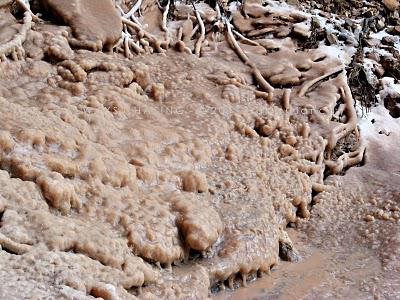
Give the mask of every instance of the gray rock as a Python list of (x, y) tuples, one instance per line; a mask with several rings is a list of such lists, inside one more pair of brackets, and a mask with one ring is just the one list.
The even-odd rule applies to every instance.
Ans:
[(382, 38), (382, 44), (390, 46), (394, 46), (395, 42), (396, 42), (396, 38), (393, 36), (386, 36)]
[(338, 44), (338, 39), (336, 35), (332, 33), (328, 33), (326, 37), (328, 41), (330, 44), (331, 45)]
[(385, 22), (381, 19), (377, 21), (376, 24), (376, 28), (379, 30), (381, 30), (385, 28)]
[(288, 5), (299, 6), (300, 3), (299, 0), (287, 0), (287, 3), (290, 4)]

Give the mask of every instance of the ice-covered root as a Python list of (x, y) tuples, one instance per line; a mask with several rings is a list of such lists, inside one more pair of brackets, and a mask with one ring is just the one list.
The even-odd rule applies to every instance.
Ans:
[(27, 10), (24, 14), (23, 23), (19, 31), (14, 38), (10, 41), (0, 46), (0, 60), (5, 61), (7, 57), (11, 56), (12, 60), (23, 60), (25, 57), (25, 51), (22, 45), (25, 42), (28, 31), (31, 29), (32, 23), (32, 14)]
[(269, 100), (272, 100), (274, 88), (266, 81), (257, 67), (254, 63), (250, 61), (248, 57), (241, 48), (235, 38), (232, 31), (232, 26), (227, 19), (225, 19), (225, 23), (227, 30), (227, 39), (230, 45), (234, 50), (241, 60), (252, 69), (253, 76), (260, 87), (261, 89), (269, 94)]
[(58, 70), (57, 70), (59, 75), (65, 80), (75, 82), (82, 82), (86, 80), (87, 76), (87, 74), (83, 68), (78, 64), (74, 61), (70, 60), (65, 60), (59, 64)]
[(241, 40), (241, 41), (245, 42), (250, 45), (255, 46), (262, 46), (259, 43), (249, 39), (244, 36), (239, 32), (235, 30), (232, 30), (233, 33), (238, 36)]
[(75, 192), (73, 185), (63, 178), (61, 174), (53, 172), (48, 176), (43, 175), (37, 178), (36, 182), (40, 187), (45, 198), (49, 203), (53, 207), (60, 210), (62, 214), (67, 214), (72, 207), (78, 210), (81, 208), (81, 202), (79, 198)]
[(164, 84), (160, 83), (153, 83), (151, 89), (151, 96), (155, 101), (160, 102), (164, 100), (165, 98), (165, 88)]
[(182, 181), (182, 189), (187, 192), (204, 193), (208, 191), (208, 185), (206, 175), (198, 171), (184, 171), (179, 173), (179, 175)]
[(31, 245), (17, 243), (13, 241), (9, 238), (0, 233), (0, 250), (3, 248), (8, 251), (20, 255), (30, 251), (32, 247)]
[(310, 212), (308, 209), (307, 205), (307, 201), (304, 200), (299, 197), (295, 197), (292, 202), (292, 203), (296, 208), (297, 206), (298, 211), (300, 216), (306, 219), (310, 217)]
[(165, 8), (163, 12), (162, 19), (162, 23), (161, 28), (166, 34), (168, 36), (167, 18), (169, 12), (170, 4), (170, 0), (168, 0), (168, 1)]
[(26, 12), (30, 13), (33, 21), (36, 22), (41, 21), (39, 17), (38, 17), (34, 14), (33, 13), (30, 8), (29, 0), (16, 0), (16, 3)]
[(122, 16), (127, 19), (128, 19), (132, 17), (140, 8), (143, 1), (144, 0), (137, 0), (135, 4), (127, 13)]
[(285, 89), (282, 97), (282, 107), (284, 111), (288, 111), (290, 108), (290, 101), (291, 89)]
[(205, 201), (207, 199), (199, 199), (192, 194), (175, 194), (171, 200), (173, 210), (179, 214), (177, 218), (177, 225), (186, 245), (192, 249), (200, 251), (206, 251), (215, 243), (222, 233), (223, 228), (223, 224), (217, 212), (207, 203), (202, 203), (201, 200)]
[(333, 174), (338, 174), (344, 170), (345, 169), (358, 164), (361, 163), (364, 157), (365, 150), (366, 148), (364, 144), (361, 144), (358, 148), (358, 149), (352, 152), (341, 155), (336, 161), (327, 160), (326, 159), (325, 164)]
[(297, 262), (299, 259), (299, 255), (297, 251), (294, 247), (293, 244), (288, 235), (284, 230), (281, 230), (281, 235), (279, 239), (279, 255), (282, 260), (293, 262)]
[(301, 97), (305, 96), (309, 89), (317, 83), (321, 81), (337, 74), (339, 74), (344, 71), (343, 67), (341, 66), (339, 66), (332, 71), (313, 79), (305, 83), (300, 90), (298, 94)]
[(344, 111), (346, 115), (346, 123), (340, 125), (335, 127), (332, 131), (328, 139), (327, 150), (327, 157), (329, 161), (333, 150), (339, 140), (347, 136), (350, 132), (355, 131), (358, 137), (357, 121), (357, 117), (356, 112), (353, 105), (354, 101), (352, 96), (351, 91), (346, 81), (347, 79), (343, 73), (341, 78), (343, 85), (339, 89), (342, 98), (345, 106)]
[(334, 190), (334, 187), (332, 186), (319, 183), (312, 183), (312, 190), (317, 193), (325, 192), (329, 192)]
[(246, 287), (248, 286), (248, 282), (251, 281), (255, 280), (257, 278), (262, 278), (265, 274), (269, 274), (271, 266), (268, 270), (262, 269), (260, 269), (248, 272), (246, 271), (239, 271), (238, 273), (234, 273), (229, 276), (226, 280), (214, 282), (214, 286), (216, 286), (220, 290), (224, 290), (227, 288), (226, 287), (232, 290), (233, 290), (239, 286)]
[(1, 221), (1, 217), (3, 214), (6, 208), (5, 205), (5, 200), (2, 199), (4, 199), (1, 195), (0, 198), (0, 223)]
[(118, 295), (117, 295), (115, 287), (113, 285), (102, 283), (95, 283), (91, 288), (89, 292), (90, 295), (97, 298), (101, 298), (107, 300), (115, 300), (119, 299)]
[[(0, 131), (0, 153), (3, 152), (7, 153), (11, 151), (14, 147), (15, 143), (13, 137), (9, 131), (1, 130)], [(1, 157), (0, 155), (0, 159), (1, 161)], [(0, 198), (0, 202), (1, 204), (1, 200)]]
[(183, 41), (178, 41), (175, 45), (175, 49), (180, 52), (186, 52), (188, 54), (192, 54), (192, 50), (188, 47), (187, 47)]
[(162, 42), (161, 42), (154, 36), (146, 31), (138, 24), (127, 19), (123, 17), (121, 17), (122, 22), (127, 26), (133, 29), (137, 34), (140, 39), (139, 40), (142, 44), (146, 42), (148, 42), (143, 39), (145, 38), (147, 39), (150, 46), (158, 52), (161, 53), (165, 53), (165, 49), (161, 48)]
[(200, 29), (200, 36), (197, 41), (195, 45), (195, 49), (194, 51), (195, 55), (200, 56), (200, 52), (202, 44), (205, 39), (205, 28), (204, 23), (198, 11), (193, 2), (192, 3), (195, 13), (195, 15), (197, 19)]

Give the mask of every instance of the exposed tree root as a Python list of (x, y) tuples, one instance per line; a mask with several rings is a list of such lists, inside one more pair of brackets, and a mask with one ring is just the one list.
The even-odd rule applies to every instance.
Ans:
[(162, 23), (162, 27), (161, 25), (162, 30), (166, 32), (167, 33), (168, 33), (167, 22), (167, 17), (169, 12), (170, 4), (170, 0), (168, 0), (167, 4), (163, 12)]
[(133, 16), (134, 18), (134, 14), (140, 9), (142, 2), (142, 0), (137, 0), (137, 1), (133, 7), (125, 14), (122, 16), (127, 19), (128, 19), (132, 17)]
[(15, 242), (7, 237), (0, 233), (0, 249), (2, 247), (10, 252), (20, 255), (25, 253), (31, 250), (32, 246), (26, 244), (22, 244)]
[[(28, 31), (31, 29), (32, 23), (32, 14), (29, 10), (24, 13), (23, 23), (19, 31), (12, 40), (0, 46), (0, 60), (3, 61), (7, 60), (10, 55), (13, 60), (23, 60), (25, 57), (25, 51), (22, 45), (25, 42)], [(21, 3), (25, 2), (20, 1)]]
[(200, 15), (193, 2), (192, 3), (193, 7), (200, 29), (200, 36), (197, 41), (195, 45), (195, 49), (194, 52), (196, 56), (200, 56), (200, 52), (202, 44), (205, 39), (205, 28), (204, 23)]
[(232, 30), (233, 33), (238, 36), (241, 40), (246, 42), (247, 44), (255, 46), (260, 46), (260, 44), (255, 41), (249, 39), (244, 36), (239, 32), (236, 30)]
[(253, 75), (259, 85), (264, 91), (269, 93), (269, 96), (272, 100), (274, 88), (266, 81), (259, 70), (253, 62), (251, 62), (247, 56), (241, 48), (235, 38), (232, 31), (232, 26), (226, 18), (225, 17), (225, 22), (227, 30), (227, 38), (229, 43), (241, 60), (246, 64), (252, 68)]
[(282, 101), (282, 106), (283, 110), (288, 111), (290, 108), (290, 101), (291, 89), (285, 89), (283, 94)]
[(29, 12), (31, 14), (33, 22), (38, 22), (42, 20), (34, 14), (33, 13), (30, 8), (29, 0), (16, 0), (16, 2), (25, 12)]
[(319, 82), (329, 77), (344, 71), (344, 68), (341, 66), (328, 73), (316, 78), (309, 81), (305, 83), (299, 92), (299, 96), (302, 97), (307, 93), (310, 88)]
[(346, 136), (355, 129), (357, 137), (358, 136), (357, 123), (357, 118), (356, 113), (353, 106), (354, 101), (349, 87), (346, 81), (344, 73), (342, 76), (343, 86), (339, 89), (341, 94), (342, 100), (343, 98), (345, 108), (343, 110), (346, 115), (346, 123), (341, 124), (333, 129), (328, 139), (327, 152), (328, 159), (330, 159), (332, 152), (338, 141)]
[(147, 38), (149, 45), (151, 45), (156, 51), (160, 53), (164, 53), (166, 51), (165, 50), (161, 48), (161, 42), (154, 36), (146, 31), (138, 24), (127, 19), (123, 17), (121, 17), (123, 24), (124, 24), (136, 31), (138, 37), (144, 37), (139, 39), (140, 42), (145, 46), (146, 46), (146, 41), (143, 41), (143, 38)]
[(362, 143), (358, 148), (358, 149), (352, 152), (343, 154), (335, 161), (331, 161), (329, 160), (325, 161), (326, 166), (329, 168), (333, 175), (334, 174), (339, 174), (345, 169), (358, 164), (363, 161), (364, 153), (366, 148)]

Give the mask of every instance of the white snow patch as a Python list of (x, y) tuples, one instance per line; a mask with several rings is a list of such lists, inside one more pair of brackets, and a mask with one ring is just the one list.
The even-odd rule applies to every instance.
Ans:
[(354, 55), (356, 51), (356, 48), (351, 46), (347, 46), (335, 45), (328, 46), (323, 43), (322, 42), (319, 46), (319, 50), (320, 49), (330, 57), (339, 59), (346, 65), (350, 64)]
[(400, 84), (397, 84), (394, 82), (394, 78), (389, 77), (385, 77), (381, 79), (381, 82), (382, 88), (380, 92), (380, 95), (382, 99), (386, 98), (387, 96), (394, 97), (399, 97), (400, 95)]
[(359, 124), (361, 136), (366, 140), (379, 138), (381, 134), (389, 135), (393, 132), (397, 133), (400, 132), (400, 119), (396, 119), (390, 116), (389, 112), (382, 103), (377, 106), (372, 108), (368, 115), (360, 119), (359, 120)]
[(376, 33), (372, 33), (368, 36), (371, 38), (382, 40), (382, 38), (386, 36), (390, 36), (390, 34), (389, 34), (384, 30), (381, 31)]
[(389, 52), (383, 49), (377, 48), (364, 47), (364, 54), (367, 55), (369, 53), (377, 53), (382, 56), (385, 57), (393, 57), (393, 55)]

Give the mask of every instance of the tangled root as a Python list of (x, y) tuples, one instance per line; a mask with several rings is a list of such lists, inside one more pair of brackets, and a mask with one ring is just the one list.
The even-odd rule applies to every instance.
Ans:
[(127, 19), (123, 17), (121, 17), (123, 24), (137, 32), (137, 37), (139, 37), (139, 41), (143, 46), (145, 51), (148, 52), (150, 51), (145, 49), (149, 47), (147, 46), (150, 46), (155, 50), (160, 53), (165, 53), (165, 51), (161, 46), (161, 42), (153, 35), (144, 30), (140, 25)]
[(339, 174), (345, 169), (358, 164), (362, 162), (366, 148), (365, 145), (361, 144), (358, 148), (358, 149), (349, 153), (345, 153), (339, 157), (336, 161), (327, 160), (325, 163), (332, 173), (333, 174)]
[[(14, 38), (10, 41), (0, 46), (0, 61), (6, 61), (9, 56), (14, 60), (23, 60), (25, 57), (25, 51), (22, 45), (25, 42), (28, 31), (31, 29), (32, 23), (32, 14), (29, 9), (29, 11), (25, 11), (23, 20), (23, 24), (18, 32)], [(23, 1), (18, 1), (21, 2)]]

